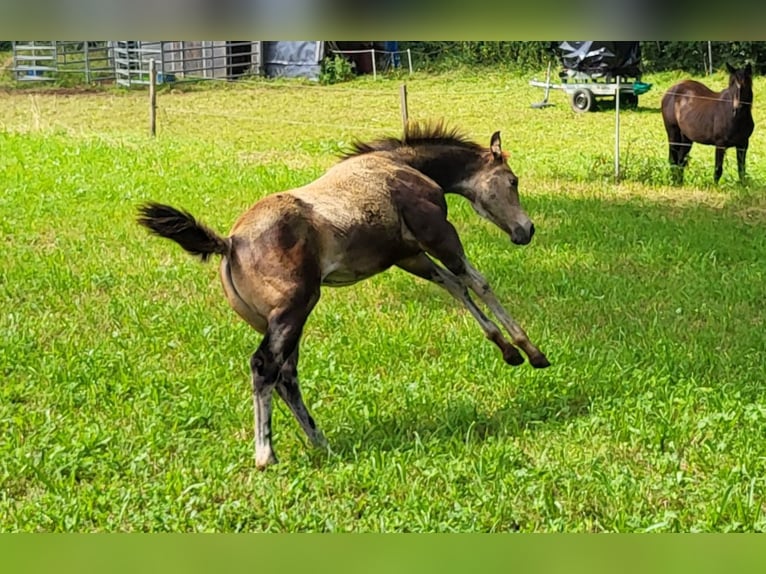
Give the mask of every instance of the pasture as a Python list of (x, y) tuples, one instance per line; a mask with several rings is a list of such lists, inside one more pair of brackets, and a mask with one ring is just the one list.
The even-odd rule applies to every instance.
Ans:
[[(0, 531), (353, 531), (442, 532), (763, 531), (766, 527), (766, 411), (764, 341), (766, 294), (766, 112), (766, 80), (755, 78), (754, 130), (748, 155), (749, 186), (738, 184), (734, 151), (728, 151), (720, 185), (713, 185), (713, 148), (695, 145), (683, 187), (672, 187), (659, 102), (664, 90), (684, 74), (646, 76), (655, 87), (622, 116), (622, 181), (613, 182), (614, 114), (610, 111), (575, 115), (561, 92), (551, 92), (552, 108), (531, 109), (544, 95), (524, 78), (484, 71), (408, 78), (410, 119), (444, 118), (484, 145), (500, 129), (524, 206), (538, 230), (530, 245), (518, 248), (458, 197), (450, 198), (450, 214), (471, 259), (489, 280), (499, 299), (553, 363), (547, 370), (507, 366), (467, 312), (441, 289), (395, 269), (351, 287), (325, 290), (305, 329), (301, 357), (301, 386), (308, 405), (331, 445), (331, 452), (313, 451), (284, 404), (276, 400), (273, 427), (280, 463), (264, 472), (254, 470), (249, 357), (261, 339), (225, 303), (215, 263), (201, 264), (170, 242), (150, 236), (134, 222), (136, 205), (149, 199), (183, 207), (222, 234), (256, 198), (318, 178), (350, 141), (400, 134), (399, 89), (402, 79), (363, 79), (332, 87), (260, 81), (160, 91), (157, 139), (149, 138), (146, 93), (114, 91), (70, 95), (0, 93), (0, 378)], [(716, 90), (725, 87), (725, 75), (703, 79)]]

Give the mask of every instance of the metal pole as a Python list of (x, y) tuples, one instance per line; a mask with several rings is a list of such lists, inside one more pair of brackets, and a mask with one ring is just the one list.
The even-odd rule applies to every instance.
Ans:
[(400, 88), (400, 101), (401, 113), (403, 129), (403, 133), (406, 134), (406, 131), (408, 123), (408, 114), (407, 93), (407, 89), (406, 84), (402, 84)]
[(413, 70), (412, 69), (412, 64), (411, 51), (409, 47), (407, 50), (408, 62), (409, 70), (409, 74), (411, 75)]
[(84, 43), (84, 57), (85, 69), (86, 83), (90, 84), (91, 80), (90, 68), (89, 49), (89, 41), (85, 40)]
[(709, 71), (709, 75), (712, 75), (713, 71), (712, 54), (712, 42), (708, 40), (708, 53)]
[(373, 78), (375, 81), (376, 77), (376, 68), (375, 55), (375, 51), (373, 48), (371, 51), (370, 49), (373, 74)]
[(619, 164), (620, 154), (619, 148), (620, 130), (620, 76), (618, 75), (616, 79), (617, 81), (616, 87), (615, 104), (616, 115), (615, 116), (615, 148), (614, 159), (615, 181), (618, 183), (620, 175), (620, 168)]
[(154, 58), (151, 58), (149, 62), (149, 89), (150, 111), (150, 133), (152, 137), (156, 136), (156, 77), (157, 79), (156, 70), (156, 62)]

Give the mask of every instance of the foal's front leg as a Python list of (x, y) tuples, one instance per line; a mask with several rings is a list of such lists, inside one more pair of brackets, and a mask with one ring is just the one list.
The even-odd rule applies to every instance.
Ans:
[(524, 330), (513, 320), (498, 300), (487, 281), (465, 258), (465, 274), (458, 276), (465, 284), (469, 286), (488, 307), (510, 334), (514, 344), (520, 347), (527, 355), (532, 366), (539, 368), (544, 368), (551, 365), (545, 356), (536, 346), (532, 344)]
[(523, 329), (516, 323), (499, 303), (486, 281), (467, 261), (462, 244), (455, 228), (446, 218), (446, 204), (440, 204), (421, 196), (405, 196), (399, 198), (399, 207), (408, 229), (420, 244), (423, 250), (437, 259), (465, 286), (470, 287), (489, 307), (513, 338), (513, 343), (524, 351), (534, 367), (542, 368), (550, 365), (544, 354), (532, 344)]
[(461, 283), (459, 279), (449, 271), (439, 266), (423, 253), (396, 263), (397, 266), (406, 271), (436, 284), (448, 291), (452, 296), (463, 304), (478, 322), (488, 339), (494, 343), (501, 351), (505, 362), (514, 366), (522, 364), (524, 360), (518, 350), (505, 339), (499, 329), (476, 305), (469, 295), (467, 287)]

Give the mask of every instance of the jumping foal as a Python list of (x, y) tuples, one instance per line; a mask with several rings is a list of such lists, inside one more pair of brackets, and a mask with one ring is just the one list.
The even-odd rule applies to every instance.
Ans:
[[(498, 301), (485, 278), (467, 260), (457, 232), (447, 218), (446, 192), (463, 195), (479, 214), (507, 233), (515, 244), (524, 245), (531, 241), (535, 228), (519, 202), (518, 181), (502, 151), (499, 131), (492, 135), (488, 149), (438, 125), (411, 125), (402, 139), (390, 138), (358, 144), (322, 177), (303, 187), (270, 195), (257, 202), (236, 221), (228, 237), (222, 237), (187, 213), (159, 203), (147, 203), (139, 208), (138, 222), (158, 235), (169, 238), (204, 261), (212, 255), (221, 255), (220, 273), (226, 297), (234, 310), (264, 337), (251, 359), (255, 428), (255, 464), (260, 470), (276, 462), (271, 439), (272, 391), (277, 391), (314, 445), (326, 444), (301, 396), (297, 370), (300, 339), (305, 322), (320, 297), (320, 287), (349, 285), (395, 266), (443, 287), (466, 307), (509, 364), (518, 366), (525, 360), (517, 348), (521, 349), (535, 368), (547, 367), (550, 363)], [(472, 300), (469, 290), (476, 294), (509, 334), (512, 344)]]

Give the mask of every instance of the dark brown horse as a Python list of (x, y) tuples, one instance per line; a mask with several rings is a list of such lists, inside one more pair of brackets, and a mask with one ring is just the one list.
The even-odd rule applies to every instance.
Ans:
[(683, 182), (683, 170), (688, 160), (687, 156), (694, 142), (716, 146), (714, 182), (718, 182), (722, 174), (725, 151), (730, 147), (736, 147), (739, 178), (744, 183), (746, 153), (754, 125), (751, 109), (753, 100), (752, 81), (752, 70), (750, 64), (738, 70), (727, 64), (729, 75), (729, 86), (721, 92), (714, 92), (701, 83), (693, 80), (685, 80), (671, 87), (662, 98), (662, 114), (669, 142), (669, 160), (673, 167), (675, 183)]
[[(359, 144), (323, 176), (304, 187), (271, 195), (257, 202), (239, 218), (225, 238), (195, 220), (190, 214), (165, 205), (150, 202), (139, 208), (138, 222), (156, 234), (176, 241), (186, 250), (205, 259), (214, 254), (222, 255), (220, 273), (226, 297), (235, 311), (265, 338), (250, 359), (255, 417), (255, 463), (259, 469), (276, 462), (271, 440), (271, 402), (273, 390), (284, 400), (312, 442), (320, 446), (325, 442), (302, 400), (297, 373), (299, 344), (304, 324), (320, 296), (320, 287), (349, 285), (395, 266), (443, 287), (469, 310), (490, 340), (499, 347), (506, 362), (514, 366), (525, 362), (517, 347), (522, 349), (534, 367), (548, 367), (549, 362), (500, 304), (486, 280), (467, 260), (456, 230), (448, 220), (445, 193), (458, 193), (467, 199), (478, 213), (507, 233), (515, 244), (525, 245), (531, 241), (535, 228), (519, 202), (518, 181), (501, 149), (500, 133), (494, 133), (488, 149), (438, 125), (409, 127), (402, 140), (391, 138)], [(486, 305), (510, 335), (513, 345), (471, 299), (469, 288)]]

